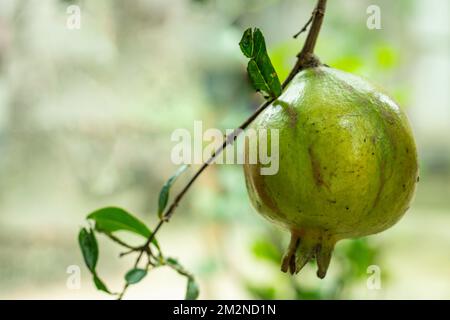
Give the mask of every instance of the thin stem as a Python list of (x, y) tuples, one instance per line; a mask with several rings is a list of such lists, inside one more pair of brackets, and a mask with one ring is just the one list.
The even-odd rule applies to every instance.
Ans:
[[(164, 223), (169, 221), (181, 200), (197, 179), (204, 171), (228, 145), (232, 144), (236, 139), (260, 113), (266, 109), (275, 99), (270, 99), (265, 102), (248, 118), (237, 128), (230, 134), (226, 138), (224, 142), (196, 172), (183, 188), (175, 197), (171, 204), (143, 246), (134, 251), (139, 251), (139, 254), (134, 265), (135, 269), (139, 264), (144, 253), (149, 246)], [(311, 60), (318, 62), (313, 56), (314, 49), (323, 20), (327, 0), (319, 0), (313, 12), (311, 17), (299, 34), (311, 24), (306, 40), (302, 49), (297, 56), (298, 58), (296, 63), (286, 79), (282, 84), (282, 89), (284, 89), (294, 77), (297, 73), (307, 67), (311, 66)], [(129, 285), (125, 284), (121, 292), (118, 297), (118, 301), (122, 299)]]
[(276, 99), (270, 99), (264, 103), (245, 121), (236, 129), (232, 133), (228, 135), (223, 143), (199, 169), (185, 186), (174, 199), (171, 205), (166, 212), (158, 225), (153, 233), (153, 237), (163, 221), (169, 221), (180, 201), (191, 186), (201, 174), (215, 159), (219, 155), (220, 155), (227, 146), (233, 143), (242, 131), (247, 128), (250, 123), (268, 106)]
[[(296, 74), (306, 67), (310, 66), (314, 66), (320, 64), (318, 60), (314, 56), (314, 50), (320, 30), (322, 25), (323, 19), (325, 13), (327, 0), (319, 0), (312, 14), (312, 25), (309, 31), (303, 47), (299, 54), (297, 55), (298, 59), (295, 65), (283, 83), (283, 87), (289, 83), (293, 79)], [(309, 24), (307, 22), (306, 26)]]
[(132, 246), (126, 243), (120, 239), (109, 233), (104, 233), (105, 235), (113, 241), (126, 248), (130, 249), (130, 251), (135, 251), (140, 249), (142, 247), (138, 247)]
[(293, 37), (294, 38), (296, 38), (301, 34), (306, 31), (310, 24), (312, 23), (313, 19), (313, 15), (311, 15), (311, 16), (307, 22), (300, 31), (296, 33)]
[(137, 248), (139, 249), (131, 249), (127, 251), (119, 253), (119, 257), (121, 258), (134, 252), (135, 252), (141, 248)]

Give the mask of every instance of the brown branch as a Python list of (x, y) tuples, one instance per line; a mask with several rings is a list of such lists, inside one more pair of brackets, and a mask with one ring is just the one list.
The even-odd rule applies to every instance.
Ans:
[(312, 24), (304, 44), (303, 48), (297, 56), (298, 58), (296, 63), (286, 79), (283, 83), (283, 87), (289, 83), (293, 79), (295, 75), (303, 69), (307, 67), (312, 67), (320, 65), (320, 61), (314, 55), (314, 50), (319, 33), (322, 25), (323, 19), (325, 13), (326, 5), (327, 0), (319, 0), (312, 14)]
[[(176, 196), (162, 218), (158, 223), (144, 245), (138, 249), (139, 253), (134, 265), (135, 269), (139, 264), (144, 253), (149, 246), (164, 223), (169, 222), (176, 208), (184, 196), (196, 180), (226, 147), (234, 142), (240, 133), (244, 131), (253, 120), (276, 99), (270, 99), (265, 102), (246, 120), (236, 129), (232, 133), (228, 135), (223, 143), (211, 156), (196, 172), (193, 176), (183, 188)], [(298, 34), (304, 31), (311, 24), (312, 24), (302, 49), (297, 56), (297, 61), (288, 76), (282, 84), (282, 89), (284, 89), (294, 77), (297, 73), (306, 68), (320, 65), (320, 63), (314, 55), (314, 50), (323, 20), (327, 0), (319, 0), (310, 19)], [(122, 299), (129, 285), (125, 284), (117, 299)]]
[(319, 0), (317, 5), (313, 13), (313, 19), (312, 23), (311, 28), (305, 41), (303, 48), (298, 57), (301, 58), (309, 54), (313, 54), (314, 50), (317, 40), (322, 24), (325, 11), (326, 5), (327, 0)]

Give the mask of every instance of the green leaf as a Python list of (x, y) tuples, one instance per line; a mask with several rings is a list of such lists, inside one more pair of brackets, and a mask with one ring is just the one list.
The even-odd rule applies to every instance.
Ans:
[(97, 231), (108, 233), (112, 233), (120, 230), (125, 231), (129, 231), (147, 238), (151, 235), (151, 232), (145, 224), (129, 213), (124, 210), (120, 208), (114, 207), (107, 207), (98, 210), (88, 215), (87, 218), (95, 221), (95, 227)]
[(261, 91), (265, 94), (270, 96), (270, 89), (268, 85), (260, 71), (260, 70), (255, 60), (250, 60), (247, 67), (247, 71), (250, 79), (254, 87), (257, 91)]
[(188, 165), (183, 165), (176, 171), (174, 175), (169, 178), (163, 186), (160, 192), (159, 199), (158, 214), (158, 216), (161, 220), (164, 211), (167, 205), (169, 196), (170, 189), (173, 184), (176, 180), (188, 167)]
[(178, 261), (178, 260), (170, 257), (165, 259), (164, 260), (164, 264), (165, 264), (170, 267), (181, 275), (185, 276), (188, 280), (187, 284), (187, 288), (185, 298), (187, 300), (194, 300), (198, 297), (199, 293), (199, 288), (194, 278), (191, 273), (188, 272)]
[(170, 257), (166, 259), (166, 263), (173, 266), (180, 266), (180, 265), (177, 259)]
[(193, 277), (189, 277), (188, 280), (187, 284), (187, 288), (185, 298), (185, 300), (195, 300), (198, 298), (199, 294), (199, 288)]
[(103, 291), (109, 294), (113, 294), (107, 287), (101, 279), (94, 273), (93, 276), (93, 281), (95, 285), (98, 290)]
[(255, 89), (272, 98), (276, 98), (280, 95), (282, 90), (280, 81), (268, 55), (263, 34), (258, 28), (255, 28), (253, 32), (252, 29), (247, 29), (244, 33), (242, 38), (239, 44), (242, 52), (246, 57), (250, 58), (247, 68), (247, 70), (250, 79)]
[(193, 277), (191, 273), (182, 266), (176, 259), (172, 258), (166, 258), (168, 259), (164, 259), (164, 264), (170, 267), (179, 274), (188, 278), (192, 278)]
[(95, 274), (95, 269), (98, 259), (99, 251), (97, 242), (93, 230), (89, 229), (89, 232), (86, 228), (82, 228), (79, 233), (78, 239), (80, 248), (86, 265), (91, 272)]
[[(95, 229), (100, 232), (108, 234), (118, 231), (129, 231), (136, 234), (140, 235), (148, 239), (152, 233), (148, 227), (142, 222), (138, 219), (126, 211), (120, 208), (116, 207), (106, 207), (93, 212), (87, 216), (87, 220), (88, 219), (95, 221)], [(155, 237), (152, 242), (159, 250), (159, 245)]]
[(177, 259), (169, 257), (164, 260), (164, 264), (168, 265), (170, 267), (180, 274), (187, 277), (191, 277), (190, 273), (179, 263)]
[(82, 228), (79, 233), (78, 240), (79, 238), (79, 244), (86, 264), (88, 268), (91, 272), (93, 276), (93, 281), (97, 289), (105, 292), (109, 294), (112, 294), (103, 282), (97, 275), (95, 270), (98, 259), (99, 251), (97, 242), (95, 236), (94, 231), (91, 229), (87, 230), (86, 228)]
[(239, 43), (241, 50), (244, 54), (246, 57), (251, 58), (253, 57), (253, 35), (252, 28), (248, 28), (244, 33), (240, 42)]
[(143, 279), (147, 274), (147, 270), (143, 269), (135, 268), (127, 272), (125, 276), (125, 279), (128, 284), (133, 284), (137, 283)]

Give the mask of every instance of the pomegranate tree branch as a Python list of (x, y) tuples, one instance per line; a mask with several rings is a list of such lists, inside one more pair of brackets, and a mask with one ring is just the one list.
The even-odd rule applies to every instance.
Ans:
[[(311, 21), (312, 25), (309, 31), (303, 47), (299, 54), (297, 56), (297, 61), (295, 65), (284, 82), (283, 83), (283, 87), (289, 83), (294, 77), (297, 73), (303, 69), (308, 67), (312, 67), (320, 65), (320, 62), (317, 57), (314, 56), (314, 51), (317, 40), (322, 24), (326, 8), (327, 0), (319, 0), (312, 14)], [(304, 28), (305, 30), (310, 23), (309, 22), (305, 26)]]
[(302, 50), (298, 56), (300, 58), (304, 57), (304, 56), (309, 54), (313, 54), (314, 50), (317, 40), (322, 24), (326, 7), (327, 0), (319, 0), (317, 5), (313, 13), (313, 19), (312, 23), (311, 28), (308, 34)]
[[(147, 250), (161, 228), (163, 224), (169, 221), (180, 202), (196, 180), (204, 171), (223, 151), (227, 146), (232, 144), (236, 139), (262, 111), (266, 109), (275, 99), (271, 98), (259, 106), (257, 110), (236, 129), (232, 133), (228, 135), (223, 143), (211, 156), (208, 160), (204, 162), (201, 166), (187, 183), (175, 197), (170, 205), (143, 246), (138, 248), (139, 254), (133, 266), (137, 267), (143, 255)], [(323, 20), (327, 0), (318, 0), (317, 4), (311, 16), (306, 25), (302, 28), (302, 32), (311, 24), (306, 40), (302, 49), (297, 56), (297, 61), (293, 68), (290, 72), (288, 76), (282, 84), (282, 89), (284, 89), (294, 77), (297, 73), (306, 68), (316, 66), (320, 64), (317, 58), (315, 58), (313, 53)], [(119, 294), (119, 299), (121, 299), (128, 287), (127, 283)]]

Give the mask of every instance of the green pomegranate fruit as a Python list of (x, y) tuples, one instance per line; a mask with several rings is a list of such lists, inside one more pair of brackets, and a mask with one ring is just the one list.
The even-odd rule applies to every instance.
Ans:
[[(319, 66), (306, 69), (297, 74), (281, 95), (254, 120), (252, 127), (257, 130), (278, 129), (279, 171), (272, 175), (262, 175), (260, 169), (265, 166), (260, 162), (253, 164), (245, 163), (244, 168), (247, 188), (252, 204), (261, 215), (290, 231), (291, 242), (282, 262), (282, 272), (298, 273), (309, 260), (316, 259), (318, 266), (317, 276), (321, 278), (325, 277), (335, 243), (342, 239), (357, 237), (378, 233), (394, 225), (408, 209), (418, 178), (418, 168), (415, 142), (406, 116), (392, 99), (368, 82), (356, 76), (324, 66)], [(270, 151), (270, 133), (265, 141), (258, 134), (258, 144), (266, 143)], [(246, 155), (249, 147), (246, 143)]]

